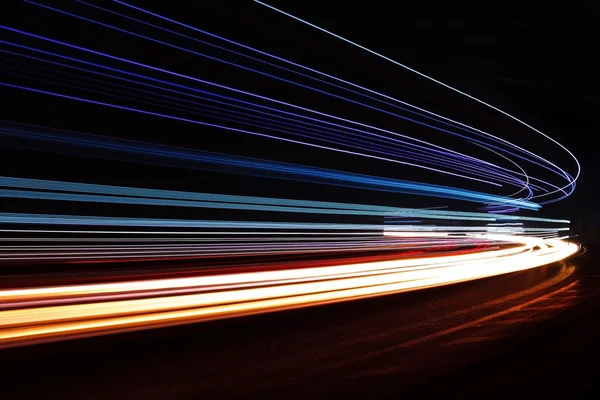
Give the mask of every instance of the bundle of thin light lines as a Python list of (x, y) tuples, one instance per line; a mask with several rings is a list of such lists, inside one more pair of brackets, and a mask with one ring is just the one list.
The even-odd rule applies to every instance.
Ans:
[[(486, 107), (531, 133), (533, 146), (544, 140), (562, 157), (572, 158), (572, 165), (560, 166), (549, 156), (510, 142), (499, 132), (489, 132), (400, 99), (403, 93), (384, 93), (320, 70), (157, 13), (148, 7), (118, 0), (96, 4), (81, 0), (69, 4), (24, 0), (29, 6), (48, 12), (50, 25), (64, 18), (182, 55), (200, 64), (210, 63), (234, 69), (249, 80), (262, 79), (281, 87), (281, 98), (164, 66), (160, 59), (150, 63), (137, 59), (133, 50), (126, 55), (89, 46), (79, 37), (64, 39), (0, 24), (0, 84), (8, 97), (17, 92), (40, 98), (59, 98), (68, 103), (84, 103), (101, 113), (108, 108), (152, 120), (176, 121), (207, 128), (198, 131), (198, 143), (209, 142), (214, 132), (240, 134), (338, 154), (402, 171), (404, 177), (376, 176), (336, 169), (138, 141), (7, 120), (0, 122), (0, 146), (18, 149), (180, 169), (190, 173), (239, 175), (367, 191), (374, 200), (369, 204), (304, 197), (244, 195), (231, 186), (226, 193), (103, 184), (21, 176), (0, 176), (0, 199), (36, 202), (35, 212), (0, 210), (0, 271), (67, 264), (85, 270), (84, 281), (66, 283), (39, 276), (40, 282), (0, 287), (0, 347), (5, 347), (270, 312), (427, 288), (523, 270), (558, 261), (575, 254), (581, 247), (570, 241), (569, 220), (543, 217), (543, 206), (564, 199), (574, 191), (581, 167), (571, 152), (554, 139), (496, 107), (341, 36), (258, 0), (254, 6), (274, 11), (272, 16), (336, 38), (342, 44), (393, 64), (474, 104)], [(403, 197), (459, 201), (465, 207), (402, 207)], [(56, 204), (79, 204), (92, 212), (54, 212)], [(424, 130), (449, 138), (443, 146), (418, 136)], [(315, 101), (290, 100), (284, 93), (288, 87), (302, 92)], [(315, 105), (336, 103), (355, 111), (344, 115)], [(398, 203), (382, 205), (377, 196), (394, 193)], [(119, 273), (93, 268), (100, 262), (116, 265)], [(363, 115), (374, 115), (389, 123), (367, 123)], [(146, 262), (162, 265), (142, 272)], [(448, 176), (456, 185), (439, 185)], [(105, 283), (91, 281), (100, 275)]]

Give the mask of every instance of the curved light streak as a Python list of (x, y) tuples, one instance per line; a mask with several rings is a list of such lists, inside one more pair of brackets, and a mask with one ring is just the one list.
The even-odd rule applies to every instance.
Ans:
[[(581, 165), (573, 153), (564, 146), (554, 139), (514, 116), (488, 103), (440, 81), (408, 66), (376, 52), (361, 45), (291, 14), (274, 7), (259, 0), (252, 0), (255, 2), (271, 9), (330, 35), (374, 55), (392, 63), (431, 81), (488, 107), (504, 115), (548, 139), (568, 153), (570, 157), (574, 160), (577, 166), (577, 172), (570, 183), (560, 188), (561, 191), (571, 186), (574, 190), (574, 182), (579, 178), (581, 170)], [(570, 176), (557, 166), (543, 159), (534, 153), (513, 144), (511, 145), (539, 159), (544, 160), (563, 172), (567, 180)], [(480, 132), (503, 142), (510, 143), (505, 140), (485, 132)], [(545, 194), (547, 195), (554, 194), (559, 190)]]
[[(220, 275), (209, 277), (138, 281), (72, 286), (63, 286), (0, 291), (0, 298), (5, 306), (15, 305), (20, 308), (0, 311), (0, 347), (125, 331), (276, 311), (414, 290), (475, 279), (527, 269), (560, 260), (579, 251), (579, 245), (558, 240), (551, 240), (487, 235), (486, 239), (497, 241), (509, 240), (520, 245), (509, 249), (484, 251), (473, 254), (339, 265), (330, 267)], [(138, 292), (138, 299), (122, 299), (122, 294)], [(176, 290), (183, 288), (194, 291), (182, 294)]]
[[(408, 66), (383, 55), (361, 45), (291, 14), (274, 7), (259, 0), (252, 0), (257, 3), (296, 20), (334, 37), (354, 46), (405, 69), (468, 98), (486, 106), (504, 115), (548, 139), (568, 153), (577, 166), (577, 171), (571, 182), (556, 191), (547, 193), (546, 195), (553, 194), (570, 186), (574, 189), (574, 182), (579, 178), (581, 170), (581, 165), (573, 153), (564, 146), (554, 139), (514, 116), (486, 102), (477, 98), (414, 69)], [(543, 159), (534, 153), (513, 144), (511, 145), (539, 159)], [(485, 132), (480, 132), (486, 135), (494, 138), (503, 142), (510, 143), (505, 140)], [(544, 160), (554, 166), (561, 171), (563, 170), (548, 161)], [(570, 175), (563, 171), (564, 175), (568, 179)]]
[[(497, 141), (507, 144), (517, 149), (535, 157), (559, 170), (570, 183), (562, 188), (555, 187), (557, 191), (535, 197), (541, 197), (562, 191), (569, 186), (573, 187), (570, 192), (571, 194), (574, 189), (574, 183), (580, 175), (580, 166), (578, 161), (573, 154), (553, 139), (549, 137), (548, 138), (560, 146), (570, 154), (575, 160), (578, 166), (578, 171), (574, 179), (567, 173), (549, 161), (535, 154), (494, 135), (470, 126), (408, 103), (339, 78), (274, 55), (211, 33), (149, 11), (143, 8), (134, 6), (123, 1), (115, 0), (114, 2), (149, 15), (226, 42), (243, 48), (255, 52), (320, 75), (361, 89), (394, 101), (442, 119), (459, 125), (473, 131), (492, 138)], [(364, 50), (366, 50), (395, 63), (436, 82), (446, 87), (450, 87), (432, 78), (418, 72), (359, 45), (294, 16), (259, 1), (256, 2), (302, 22), (350, 43)], [(498, 111), (501, 111), (494, 107), (460, 91), (454, 88), (450, 88), (466, 96), (490, 107)], [(94, 6), (82, 1), (78, 2), (112, 13), (128, 18), (133, 18), (103, 8)], [(502, 112), (510, 117), (541, 134), (547, 136), (512, 116)], [(139, 22), (164, 30), (163, 28), (134, 19)], [(177, 32), (167, 30), (171, 33), (181, 35)], [(481, 144), (478, 140), (476, 143)]]

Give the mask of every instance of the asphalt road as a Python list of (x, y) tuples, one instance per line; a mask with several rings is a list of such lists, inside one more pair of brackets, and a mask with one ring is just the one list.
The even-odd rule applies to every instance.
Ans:
[(223, 321), (10, 349), (0, 352), (1, 377), (0, 399), (88, 399), (305, 398), (360, 397), (364, 398), (403, 397), (414, 398), (447, 397), (478, 398), (535, 396), (596, 397), (599, 388), (594, 378), (600, 370), (594, 363), (600, 354), (600, 326), (597, 321), (600, 307), (596, 294), (600, 284), (600, 275), (594, 271), (594, 259), (587, 255), (559, 264), (518, 273), (445, 287), (372, 299)]

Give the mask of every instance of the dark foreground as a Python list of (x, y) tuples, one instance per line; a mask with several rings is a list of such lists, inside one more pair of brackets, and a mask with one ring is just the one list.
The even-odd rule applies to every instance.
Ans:
[(600, 322), (600, 273), (590, 255), (584, 255), (561, 264), (490, 279), (412, 293), (334, 305), (233, 320), (5, 350), (0, 353), (1, 376), (0, 399), (109, 399), (286, 398), (327, 398), (338, 397), (475, 398), (526, 397), (600, 398)]

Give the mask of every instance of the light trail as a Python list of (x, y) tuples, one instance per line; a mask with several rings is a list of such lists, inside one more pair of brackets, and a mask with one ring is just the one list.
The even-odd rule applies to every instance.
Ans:
[[(246, 129), (233, 128), (229, 126), (199, 121), (194, 119), (179, 117), (167, 114), (147, 111), (131, 107), (122, 106), (111, 103), (92, 100), (75, 96), (69, 96), (54, 92), (0, 82), (4, 86), (60, 97), (73, 100), (125, 110), (134, 112), (207, 126), (217, 127), (223, 129), (259, 136), (335, 151), (403, 164), (467, 179), (486, 183), (498, 186), (500, 185), (489, 181), (431, 167), (421, 164), (370, 154), (346, 150), (328, 145), (326, 146), (304, 141), (285, 138), (279, 136), (269, 135)], [(250, 97), (271, 102), (281, 106), (289, 107), (301, 111), (368, 128), (375, 128), (368, 125), (286, 102), (211, 82), (183, 74), (171, 71), (93, 50), (23, 31), (6, 26), (0, 25), (0, 29), (5, 30), (69, 48), (79, 50), (92, 55), (96, 55), (133, 66), (140, 67), (153, 71), (166, 74), (171, 77), (182, 78), (198, 84), (204, 84), (217, 89), (223, 89), (237, 94), (250, 96)], [(397, 133), (390, 132), (376, 127), (376, 130), (397, 135)], [(23, 47), (10, 42), (1, 42), (14, 46)], [(332, 124), (326, 121), (319, 121), (323, 123)], [(143, 77), (138, 74), (128, 74)], [(73, 59), (75, 61), (84, 61)], [(123, 73), (123, 70), (117, 70)]]
[[(383, 157), (371, 154), (372, 155), (367, 155), (363, 153), (348, 152), (348, 151), (337, 148), (337, 151), (341, 151), (350, 154), (355, 154), (370, 157), (376, 157), (376, 159), (380, 159), (395, 162), (405, 163), (403, 164), (417, 166), (418, 165), (410, 162), (407, 164), (407, 163), (403, 161), (393, 161), (393, 159), (388, 157)], [(91, 103), (98, 104), (102, 104), (108, 106), (112, 106), (137, 112), (144, 112), (143, 110), (135, 109), (135, 108), (112, 105), (105, 103), (93, 102)], [(424, 168), (434, 171), (442, 172), (437, 168), (425, 167), (425, 164), (417, 164)], [(247, 130), (232, 129), (236, 131), (261, 135), (261, 134)], [(486, 169), (488, 165), (480, 165), (478, 169), (480, 173)], [(190, 122), (196, 121), (187, 118), (180, 118), (170, 117), (179, 120), (184, 120)], [(297, 143), (302, 143), (311, 146), (315, 147), (315, 144), (309, 144), (308, 142), (298, 141), (291, 141)], [(82, 98), (78, 98), (72, 96), (68, 97), (75, 100), (86, 101), (90, 101)], [(148, 113), (148, 114), (165, 117), (169, 117), (168, 115), (155, 113)], [(328, 146), (316, 146), (322, 148), (326, 148), (331, 150), (335, 150), (336, 148)], [(397, 135), (397, 133), (391, 132), (377, 128), (379, 131)], [(387, 137), (386, 140), (391, 141), (396, 140), (392, 137)], [(461, 176), (466, 177), (462, 174), (459, 174), (447, 172), (453, 175)], [(60, 94), (48, 92), (44, 93), (60, 96)], [(225, 126), (219, 125), (222, 129), (231, 129)], [(289, 139), (285, 139), (281, 137), (277, 137), (280, 140), (289, 141)], [(480, 180), (480, 179), (472, 177), (468, 179)], [(276, 137), (272, 136), (265, 136), (263, 133), (262, 136), (276, 138)], [(345, 122), (349, 122), (349, 120), (341, 118)], [(74, 61), (84, 62), (84, 61), (72, 59)], [(328, 123), (330, 122), (324, 121), (319, 121), (322, 123)], [(32, 90), (34, 89), (29, 89), (22, 87), (25, 90)], [(40, 38), (37, 34), (32, 36)], [(61, 42), (63, 45), (72, 46)], [(367, 127), (367, 126), (363, 124), (359, 124), (359, 125)], [(554, 188), (558, 188), (554, 185), (550, 185)], [(363, 133), (372, 134), (364, 131), (362, 131)], [(105, 54), (105, 56), (115, 58), (113, 57)], [(74, 47), (79, 49), (81, 47), (75, 46)], [(92, 51), (92, 53), (96, 54), (97, 52)], [(118, 70), (124, 73), (126, 71)], [(493, 183), (488, 180), (487, 183)], [(147, 66), (150, 68), (154, 68), (155, 67)], [(169, 82), (161, 81), (164, 83), (168, 83)], [(330, 117), (334, 117), (335, 116), (327, 115)], [(490, 143), (488, 146), (493, 147)], [(116, 57), (120, 60), (123, 60), (123, 59)], [(90, 51), (92, 50), (87, 49), (86, 51)], [(158, 70), (163, 71), (162, 68)], [(253, 105), (258, 106), (257, 103)], [(283, 112), (282, 109), (278, 111)], [(197, 121), (194, 123), (201, 123)], [(426, 144), (431, 145), (430, 142)], [(20, 33), (28, 34), (24, 32)], [(306, 118), (304, 115), (302, 118)], [(355, 120), (353, 123), (357, 123)], [(465, 157), (462, 154), (461, 157)], [(537, 179), (536, 177), (531, 179)], [(125, 60), (129, 63), (130, 61)], [(490, 164), (488, 163), (482, 163), (485, 164)], [(9, 27), (5, 29), (10, 29)], [(137, 65), (134, 61), (133, 63)], [(309, 111), (314, 111), (313, 109)], [(414, 160), (419, 160), (415, 158)], [(518, 181), (521, 183), (523, 181)], [(48, 40), (43, 38), (41, 39)], [(189, 77), (187, 78), (194, 79)], [(214, 125), (209, 124), (210, 126)], [(14, 43), (11, 45), (15, 45)]]
[[(486, 239), (497, 241), (509, 240), (520, 243), (518, 247), (465, 254), (414, 259), (344, 264), (332, 267), (306, 268), (189, 278), (124, 282), (72, 286), (61, 286), (0, 291), (0, 298), (5, 307), (13, 303), (23, 308), (0, 311), (0, 346), (4, 347), (40, 342), (194, 322), (276, 311), (414, 290), (475, 279), (527, 269), (557, 261), (574, 254), (580, 249), (578, 245), (562, 241), (487, 235)], [(171, 295), (171, 291), (183, 288), (192, 289), (198, 293)], [(136, 292), (143, 298), (122, 300), (121, 295)], [(67, 304), (55, 305), (56, 301), (68, 300)]]
[[(0, 176), (0, 187), (20, 188), (28, 191), (0, 190), (0, 197), (57, 199), (58, 200), (108, 202), (128, 202), (132, 203), (144, 201), (148, 204), (196, 207), (202, 207), (217, 208), (216, 203), (222, 203), (220, 207), (226, 208), (225, 203), (239, 206), (265, 206), (274, 211), (285, 211), (302, 210), (315, 213), (321, 208), (321, 213), (335, 213), (334, 209), (352, 213), (358, 211), (371, 213), (377, 211), (385, 212), (391, 215), (395, 212), (434, 216), (453, 215), (458, 218), (458, 213), (430, 211), (425, 210), (419, 211), (390, 207), (361, 205), (347, 203), (267, 198), (252, 196), (243, 196), (182, 192), (141, 188), (123, 187), (107, 185), (96, 185), (79, 183), (6, 177)], [(445, 188), (405, 182), (404, 186), (413, 188), (416, 193), (431, 192), (432, 195), (441, 196), (453, 194), (460, 198), (491, 202), (501, 202), (524, 208), (537, 209), (537, 204), (505, 197), (493, 196)], [(80, 194), (60, 193), (56, 192), (77, 192), (105, 196), (89, 196)], [(31, 189), (40, 189), (44, 192), (35, 191)], [(177, 204), (177, 200), (183, 201)], [(264, 207), (260, 210), (268, 209)]]
[[(129, 4), (123, 1), (115, 0), (115, 2), (122, 5), (143, 13), (207, 36), (218, 39), (225, 42), (284, 63), (319, 75), (367, 92), (376, 96), (376, 97), (366, 96), (359, 91), (350, 90), (354, 94), (362, 95), (372, 100), (382, 100), (376, 98), (378, 97), (393, 101), (385, 104), (401, 104), (428, 115), (450, 123), (469, 131), (475, 132), (491, 138), (498, 142), (507, 144), (518, 150), (524, 150), (513, 144), (481, 130), (460, 122), (451, 119), (390, 96), (384, 94), (356, 84), (340, 78), (289, 60), (251, 47), (197, 28), (149, 11), (149, 10)], [(144, 24), (182, 36), (193, 40), (197, 40), (186, 35), (132, 18), (116, 12), (92, 5), (82, 1), (78, 1), (80, 3), (131, 19)], [(349, 41), (334, 34), (264, 3), (257, 1), (257, 3), (275, 10), (325, 32), (333, 35), (345, 41)], [(568, 180), (571, 180), (570, 175), (546, 160), (537, 157), (552, 166), (557, 168)], [(347, 88), (320, 79), (316, 79), (320, 82), (329, 84), (338, 88), (348, 90)], [(282, 68), (282, 67), (267, 61), (268, 65)], [(314, 77), (300, 73), (300, 75), (313, 79)], [(297, 73), (299, 72), (283, 68), (287, 71)], [(228, 51), (232, 51), (225, 48), (219, 46), (219, 48)], [(257, 60), (253, 56), (251, 60)], [(411, 71), (419, 73), (417, 71), (410, 69)], [(242, 53), (235, 52), (237, 55)], [(402, 108), (404, 111), (409, 109)], [(554, 187), (558, 190), (562, 189)]]
[[(38, 127), (30, 127), (26, 129), (14, 124), (0, 127), (0, 136), (15, 138), (6, 144), (20, 148), (39, 148), (40, 142), (46, 144), (59, 144), (60, 148), (44, 146), (45, 151), (65, 152), (69, 154), (86, 154), (92, 157), (112, 158), (118, 160), (127, 160), (131, 161), (132, 157), (139, 157), (140, 161), (149, 159), (152, 163), (169, 166), (181, 166), (187, 168), (194, 168), (223, 172), (323, 184), (382, 191), (440, 197), (477, 202), (501, 203), (506, 202), (525, 208), (536, 208), (535, 203), (457, 188), (384, 178), (304, 166), (200, 152), (192, 152), (186, 149), (155, 145), (146, 143), (105, 138), (73, 132), (62, 131), (42, 130)], [(73, 147), (77, 148), (77, 153), (72, 152)], [(108, 154), (101, 150), (111, 150)]]
[[(580, 177), (581, 166), (574, 154), (563, 145), (542, 132), (514, 116), (490, 104), (467, 93), (440, 81), (408, 66), (383, 55), (361, 45), (291, 14), (258, 0), (254, 0), (256, 3), (269, 8), (275, 11), (298, 21), (321, 31), (376, 56), (403, 68), (433, 82), (443, 87), (451, 90), (474, 101), (484, 105), (500, 113), (526, 127), (552, 142), (568, 153), (575, 163), (577, 167), (577, 172), (573, 178), (567, 173), (561, 170), (564, 176), (570, 180), (569, 184), (544, 195), (550, 195), (567, 188), (571, 187), (570, 193), (574, 192), (576, 180)], [(539, 159), (542, 158), (534, 153), (517, 146), (511, 145)], [(494, 138), (503, 142), (508, 142), (495, 136)], [(565, 196), (551, 201), (557, 201), (565, 197)], [(481, 132), (488, 136), (494, 136), (487, 133)], [(557, 168), (554, 164), (547, 162)]]

